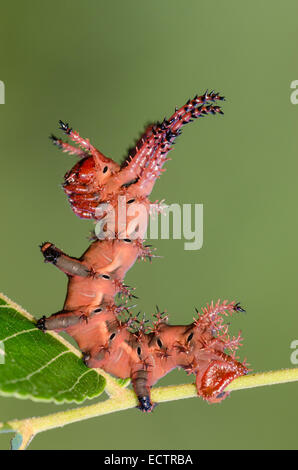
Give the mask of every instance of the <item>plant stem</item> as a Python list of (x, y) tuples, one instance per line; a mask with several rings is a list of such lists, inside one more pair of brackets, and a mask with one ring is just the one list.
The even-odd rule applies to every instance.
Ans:
[[(139, 404), (133, 391), (119, 386), (114, 379), (107, 374), (100, 371), (105, 377), (107, 381), (107, 393), (111, 396), (107, 400), (91, 405), (52, 414), (43, 417), (31, 418), (23, 420), (13, 420), (3, 424), (0, 423), (0, 432), (2, 426), (10, 426), (12, 431), (16, 431), (22, 434), (23, 440), (20, 449), (25, 449), (34, 436), (41, 432), (52, 429), (83, 420), (135, 407)], [(236, 379), (226, 388), (226, 390), (233, 391), (269, 385), (298, 381), (298, 368), (294, 368), (247, 375)], [(156, 402), (163, 402), (195, 397), (197, 395), (195, 384), (185, 384), (183, 385), (159, 387), (152, 390), (152, 399)]]

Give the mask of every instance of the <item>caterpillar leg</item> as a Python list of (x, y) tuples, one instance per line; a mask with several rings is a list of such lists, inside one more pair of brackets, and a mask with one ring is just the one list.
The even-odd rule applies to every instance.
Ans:
[(52, 315), (49, 317), (44, 316), (39, 319), (36, 324), (37, 328), (43, 331), (51, 330), (58, 331), (63, 331), (67, 329), (72, 326), (76, 325), (77, 323), (86, 321), (84, 314), (80, 311), (76, 311), (68, 312), (61, 311)]
[(139, 406), (137, 408), (144, 412), (151, 412), (157, 404), (152, 403), (151, 398), (150, 391), (150, 387), (148, 384), (148, 372), (142, 369), (134, 373), (132, 377), (132, 381), (133, 387), (139, 402)]
[(73, 276), (90, 277), (90, 270), (85, 266), (78, 260), (74, 258), (69, 257), (54, 245), (46, 241), (41, 247), (41, 251), (44, 257), (45, 261), (50, 263), (54, 265), (59, 269), (69, 276)]

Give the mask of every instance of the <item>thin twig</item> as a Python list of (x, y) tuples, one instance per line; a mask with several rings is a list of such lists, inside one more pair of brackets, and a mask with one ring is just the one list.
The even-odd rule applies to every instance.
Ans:
[[(107, 400), (91, 405), (52, 414), (43, 417), (31, 418), (23, 420), (13, 420), (6, 423), (0, 423), (0, 430), (5, 427), (22, 434), (22, 443), (19, 449), (25, 449), (36, 434), (52, 429), (65, 426), (65, 425), (118, 411), (129, 409), (137, 406), (137, 399), (133, 391), (123, 387), (115, 386), (115, 381), (108, 374), (98, 371), (106, 377), (108, 388), (108, 394), (111, 396)], [(247, 375), (247, 376), (235, 379), (225, 390), (234, 391), (268, 385), (279, 384), (298, 381), (298, 368), (294, 368)], [(197, 395), (194, 383), (174, 386), (159, 387), (152, 390), (152, 399), (156, 402), (163, 402), (195, 397)]]

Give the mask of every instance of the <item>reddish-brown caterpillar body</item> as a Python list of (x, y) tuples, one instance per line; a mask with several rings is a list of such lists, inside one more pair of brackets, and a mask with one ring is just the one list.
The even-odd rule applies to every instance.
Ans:
[[(66, 175), (63, 187), (74, 213), (82, 218), (104, 221), (103, 228), (104, 239), (96, 239), (79, 259), (70, 257), (50, 243), (44, 243), (41, 248), (45, 261), (54, 264), (68, 276), (68, 288), (63, 310), (46, 318), (41, 318), (36, 325), (43, 330), (65, 331), (75, 339), (83, 353), (85, 364), (90, 367), (101, 368), (118, 377), (125, 378), (130, 377), (142, 411), (149, 412), (155, 407), (150, 398), (150, 389), (159, 379), (176, 367), (183, 368), (186, 372), (195, 374), (198, 395), (212, 404), (221, 401), (229, 394), (224, 390), (232, 380), (248, 372), (246, 366), (237, 360), (235, 353), (241, 343), (240, 335), (230, 338), (222, 317), (244, 311), (238, 303), (224, 301), (211, 304), (198, 313), (190, 325), (169, 325), (165, 314), (157, 311), (154, 316), (153, 326), (147, 328), (145, 322), (132, 315), (128, 306), (115, 304), (115, 295), (130, 298), (135, 297), (133, 290), (124, 284), (124, 276), (138, 258), (145, 259), (154, 257), (149, 247), (143, 243), (148, 221), (150, 208), (149, 196), (157, 179), (161, 175), (167, 155), (184, 125), (196, 118), (212, 114), (223, 114), (216, 101), (224, 99), (217, 92), (207, 92), (190, 100), (167, 120), (149, 127), (134, 151), (121, 166), (105, 156), (66, 124), (60, 121), (60, 127), (78, 147), (72, 145), (52, 136), (53, 142), (65, 152), (76, 155), (81, 158)], [(111, 236), (108, 227), (114, 214), (115, 237)], [(121, 206), (125, 213), (124, 224), (120, 210)]]

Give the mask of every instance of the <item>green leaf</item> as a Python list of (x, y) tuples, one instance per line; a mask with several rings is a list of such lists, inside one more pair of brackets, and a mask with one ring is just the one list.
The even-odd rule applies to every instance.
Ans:
[(56, 333), (43, 333), (35, 327), (36, 320), (26, 311), (2, 294), (0, 294), (0, 395), (22, 398), (29, 398), (36, 401), (53, 401), (57, 403), (73, 402), (80, 403), (86, 399), (90, 399), (100, 395), (104, 390), (106, 381), (96, 370), (87, 368), (82, 361), (80, 352)]

